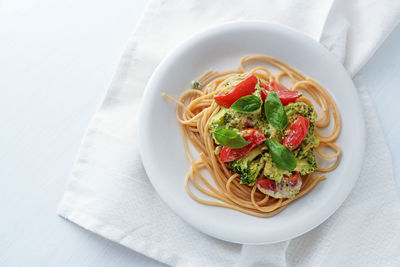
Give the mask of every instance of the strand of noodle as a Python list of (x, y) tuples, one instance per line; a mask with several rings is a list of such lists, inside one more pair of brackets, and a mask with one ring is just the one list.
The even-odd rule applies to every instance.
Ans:
[[(263, 67), (258, 67), (254, 68), (247, 72), (255, 74), (256, 76), (260, 76), (266, 80), (269, 80), (271, 76), (273, 76), (269, 70)], [(260, 70), (267, 74), (268, 75), (262, 74), (256, 71), (259, 71)]]
[(199, 198), (192, 193), (188, 185), (188, 179), (193, 180), (191, 172), (185, 179), (185, 188), (187, 192), (192, 198), (200, 203), (213, 206), (217, 206), (229, 208), (245, 213), (251, 215), (259, 217), (268, 217), (271, 215), (267, 214), (260, 213), (251, 209), (245, 209), (239, 206), (236, 206), (231, 204), (218, 202), (210, 201), (202, 199)]
[(327, 155), (320, 151), (318, 146), (316, 149), (315, 147), (315, 151), (322, 157), (327, 159), (331, 159), (336, 158), (340, 155), (341, 151), (339, 147), (334, 143), (325, 143), (321, 142), (319, 146), (329, 146), (332, 150), (336, 152), (336, 153), (331, 155)]
[(325, 137), (321, 135), (317, 136), (321, 139), (320, 140), (326, 143), (331, 142), (336, 140), (340, 132), (341, 121), (339, 113), (335, 102), (332, 98), (330, 94), (318, 83), (313, 80), (308, 78), (307, 80), (311, 82), (314, 86), (318, 88), (323, 95), (326, 100), (327, 98), (330, 107), (331, 107), (333, 118), (335, 123), (334, 124), (334, 129), (331, 135), (327, 137)]
[(304, 97), (300, 97), (297, 101), (302, 102), (314, 108), (313, 103), (307, 98), (303, 96)]
[(199, 173), (197, 168), (193, 168), (192, 166), (192, 172), (200, 178), (200, 179), (209, 189), (213, 191), (214, 192), (211, 192), (203, 188), (197, 183), (196, 179), (191, 179), (191, 180), (193, 184), (197, 189), (205, 194), (224, 202), (226, 202), (227, 199), (220, 194), (212, 185), (210, 185), (204, 177), (204, 176)]
[(239, 70), (244, 71), (245, 71), (244, 64), (254, 60), (257, 60), (266, 62), (290, 74), (293, 83), (295, 79), (294, 80), (293, 76), (300, 80), (302, 79), (304, 80), (306, 78), (291, 67), (280, 61), (274, 58), (266, 56), (246, 56), (241, 59), (241, 60), (239, 64)]
[(320, 167), (316, 169), (316, 171), (323, 172), (329, 172), (335, 169), (336, 169), (336, 168), (339, 164), (341, 159), (341, 155), (339, 154), (336, 159), (335, 163), (331, 166), (326, 168), (320, 168)]
[[(282, 202), (282, 199), (279, 199), (275, 204), (270, 206), (262, 207), (258, 205), (254, 198), (254, 194), (252, 193), (251, 196), (251, 201), (253, 204), (257, 209), (258, 210), (262, 212), (271, 212), (279, 208)], [(256, 186), (253, 186), (252, 192), (253, 190), (255, 191), (256, 190)]]
[[(250, 195), (251, 194), (250, 198), (251, 200), (253, 199), (255, 200), (255, 196), (257, 192), (256, 189), (257, 189), (255, 184), (251, 189)], [(260, 205), (267, 203), (269, 199), (269, 195), (266, 195), (265, 193), (265, 197), (260, 201), (259, 202), (255, 201), (259, 206)], [(254, 204), (252, 200), (253, 206)]]
[(179, 106), (180, 107), (184, 109), (188, 112), (190, 113), (192, 112), (188, 109), (187, 108), (184, 104), (177, 100), (176, 100), (165, 93), (163, 93), (162, 96), (173, 102)]
[(317, 119), (316, 124), (317, 127), (326, 127), (329, 123), (329, 112), (327, 104), (325, 100), (326, 99), (321, 98), (317, 95), (318, 93), (318, 89), (317, 92), (314, 92), (315, 87), (308, 81), (298, 81), (292, 88), (292, 90), (303, 90), (307, 92), (312, 98), (316, 100), (317, 104), (320, 106), (323, 111), (323, 115), (319, 118)]
[(200, 138), (196, 138), (193, 133), (187, 131), (185, 128), (183, 134), (186, 140), (187, 137), (199, 152), (200, 151), (205, 150), (205, 148), (204, 146), (199, 139)]
[[(219, 175), (212, 170), (214, 170), (210, 164), (207, 164), (206, 166), (215, 182), (218, 187), (221, 191), (221, 192), (225, 193), (225, 190), (224, 185), (221, 181), (221, 179), (218, 179)], [(205, 156), (200, 155), (204, 161), (205, 157)]]

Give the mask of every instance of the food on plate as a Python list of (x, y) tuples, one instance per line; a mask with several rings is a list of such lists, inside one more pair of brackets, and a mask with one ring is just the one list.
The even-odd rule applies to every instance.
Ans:
[[(177, 117), (182, 129), (184, 144), (191, 166), (185, 181), (186, 190), (193, 199), (204, 204), (229, 208), (252, 215), (262, 217), (269, 217), (278, 213), (295, 200), (305, 195), (326, 177), (323, 173), (330, 172), (338, 166), (341, 154), (340, 147), (335, 143), (340, 133), (341, 122), (339, 112), (331, 95), (317, 82), (302, 75), (291, 67), (272, 57), (255, 55), (242, 57), (238, 69), (224, 72), (208, 72), (198, 79), (192, 82), (192, 88), (185, 91), (178, 100), (165, 94), (163, 95), (177, 104)], [(191, 152), (190, 146), (196, 148), (199, 153), (198, 160)], [(209, 196), (201, 198), (201, 193)], [(210, 176), (205, 175), (204, 170), (208, 172)]]

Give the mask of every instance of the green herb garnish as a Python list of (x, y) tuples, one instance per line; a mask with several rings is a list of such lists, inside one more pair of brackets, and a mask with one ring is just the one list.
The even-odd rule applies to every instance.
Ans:
[(232, 104), (230, 108), (238, 112), (242, 113), (247, 114), (251, 113), (260, 108), (261, 104), (261, 102), (260, 98), (254, 95), (248, 95), (240, 98)]
[(242, 138), (239, 134), (232, 130), (222, 128), (218, 129), (214, 132), (214, 134), (215, 140), (220, 144), (226, 147), (227, 147), (235, 149), (241, 148), (249, 144), (248, 143), (243, 137)]
[(297, 160), (293, 153), (286, 147), (276, 141), (275, 141), (271, 139), (267, 139), (267, 143), (269, 150), (270, 155), (271, 153), (272, 160), (278, 169), (291, 171), (295, 169), (297, 164)]
[(283, 106), (278, 96), (275, 92), (270, 92), (266, 98), (264, 108), (266, 117), (271, 125), (276, 129), (280, 131), (281, 131), (285, 128), (288, 123), (288, 118)]

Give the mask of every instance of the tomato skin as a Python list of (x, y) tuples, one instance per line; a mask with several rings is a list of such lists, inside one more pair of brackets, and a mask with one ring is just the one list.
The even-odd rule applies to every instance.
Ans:
[[(263, 190), (269, 190), (275, 192), (279, 191), (278, 190), (278, 186), (277, 182), (268, 178), (264, 179), (258, 180), (256, 182), (256, 186), (258, 187), (261, 192), (268, 194), (268, 193)], [(303, 182), (302, 181), (300, 174), (297, 172), (293, 172), (292, 176), (291, 177), (287, 176), (284, 176), (283, 179), (286, 184), (286, 186), (294, 187), (298, 185), (298, 184)], [(280, 184), (279, 182), (279, 187), (283, 186), (282, 185), (282, 181)]]
[(248, 128), (250, 129), (245, 129), (240, 131), (241, 136), (249, 143), (248, 145), (244, 147), (239, 149), (235, 149), (229, 148), (224, 146), (221, 151), (220, 159), (223, 163), (228, 162), (239, 159), (243, 157), (248, 153), (255, 147), (262, 142), (266, 140), (265, 136), (263, 135), (261, 131), (257, 130), (258, 129)]
[(294, 172), (291, 177), (285, 176), (284, 178), (285, 182), (286, 182), (291, 186), (296, 186), (299, 182), (303, 182), (302, 181), (300, 174), (298, 172)]
[(270, 91), (275, 91), (280, 99), (282, 104), (285, 105), (294, 102), (300, 97), (302, 96), (301, 92), (300, 92), (296, 90), (292, 91), (287, 88), (283, 85), (278, 82), (274, 81), (273, 81), (269, 83), (269, 90), (263, 87), (261, 91), (261, 96), (264, 103), (266, 101), (265, 100)]
[(262, 102), (264, 103), (268, 94), (269, 94), (269, 91), (267, 89), (263, 88), (262, 87), (261, 94)]
[(282, 180), (279, 183), (275, 181), (268, 178), (256, 181), (256, 185), (259, 191), (274, 198), (280, 199), (285, 198), (291, 198), (299, 192), (302, 186), (303, 182), (299, 173), (294, 171), (291, 176), (284, 176)]
[(286, 91), (290, 91), (289, 89), (282, 84), (276, 81), (271, 81), (269, 84), (269, 86), (272, 92), (273, 91), (277, 92)]
[(289, 127), (290, 131), (288, 135), (284, 137), (283, 144), (287, 148), (292, 151), (297, 148), (307, 135), (309, 128), (309, 121), (306, 117), (299, 116)]
[(225, 107), (230, 108), (230, 106), (240, 98), (247, 95), (254, 93), (256, 84), (258, 83), (258, 79), (257, 78), (254, 74), (251, 74), (248, 76), (242, 81), (234, 87), (229, 91), (227, 92), (214, 97), (214, 98), (218, 104)]
[(260, 187), (265, 190), (268, 190), (276, 192), (277, 190), (277, 186), (275, 181), (267, 178), (268, 179), (257, 180), (256, 183), (257, 187)]

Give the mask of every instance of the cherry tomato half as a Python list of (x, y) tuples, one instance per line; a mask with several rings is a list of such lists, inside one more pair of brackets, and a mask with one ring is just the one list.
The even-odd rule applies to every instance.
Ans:
[[(259, 180), (256, 181), (256, 185), (259, 190), (265, 194), (267, 194), (275, 197), (278, 195), (272, 195), (267, 191), (277, 192), (279, 189), (279, 193), (280, 197), (286, 197), (287, 193), (292, 190), (296, 188), (297, 185), (301, 186), (302, 182), (301, 176), (298, 172), (294, 172), (291, 177), (287, 176), (283, 176), (284, 183), (280, 182), (282, 183), (277, 184), (276, 181), (272, 180), (268, 178)], [(286, 191), (281, 189), (284, 187), (291, 190), (284, 192)]]
[(289, 184), (289, 185), (294, 187), (295, 186), (300, 182), (302, 182), (300, 175), (298, 172), (294, 172), (291, 177), (285, 176), (284, 178), (285, 182)]
[(268, 190), (276, 192), (277, 190), (276, 182), (273, 180), (267, 178), (267, 179), (258, 180), (257, 179), (256, 184), (260, 191), (265, 192), (264, 190)]
[(288, 135), (284, 137), (283, 144), (285, 146), (290, 150), (292, 151), (297, 148), (307, 135), (309, 128), (309, 121), (306, 117), (299, 116), (289, 127), (290, 131)]
[(261, 91), (261, 96), (264, 103), (269, 92), (271, 91), (275, 91), (280, 99), (282, 104), (285, 105), (294, 102), (300, 97), (302, 96), (301, 92), (300, 92), (296, 90), (292, 91), (287, 88), (283, 85), (275, 81), (273, 81), (269, 83), (269, 87), (270, 91), (268, 91), (265, 87), (261, 86), (264, 88)]
[(260, 143), (266, 140), (265, 136), (263, 135), (261, 131), (260, 131), (256, 129), (250, 128), (248, 129), (244, 129), (239, 132), (242, 137), (249, 143), (248, 145), (242, 148), (238, 149), (234, 149), (226, 147), (223, 147), (221, 151), (220, 160), (223, 162), (228, 162), (239, 159), (243, 157), (247, 154)]
[(229, 108), (230, 106), (240, 98), (244, 96), (252, 94), (255, 90), (255, 87), (258, 82), (258, 81), (257, 77), (253, 74), (248, 75), (245, 79), (235, 86), (229, 91), (227, 92), (214, 97), (214, 98), (219, 105)]

